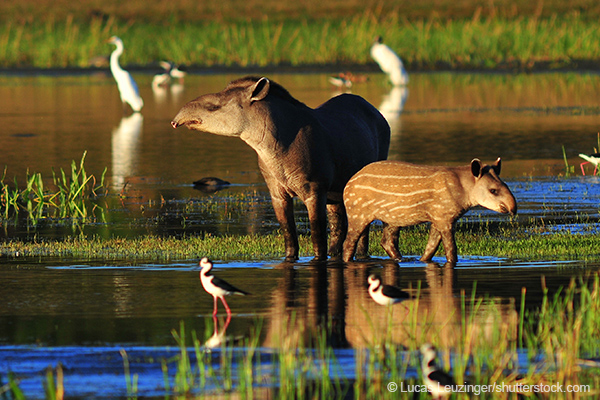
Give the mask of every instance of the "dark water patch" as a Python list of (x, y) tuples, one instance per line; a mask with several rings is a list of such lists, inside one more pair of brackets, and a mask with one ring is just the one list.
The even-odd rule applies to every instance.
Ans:
[(34, 133), (15, 133), (11, 135), (12, 137), (21, 138), (29, 138), (34, 137), (37, 135)]

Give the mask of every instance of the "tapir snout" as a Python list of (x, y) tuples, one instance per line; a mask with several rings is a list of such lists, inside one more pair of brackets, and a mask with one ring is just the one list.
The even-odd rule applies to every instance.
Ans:
[(505, 202), (501, 203), (500, 206), (500, 211), (498, 212), (505, 214), (509, 214), (514, 217), (517, 213), (517, 204), (513, 197), (511, 204), (505, 204)]
[(197, 117), (193, 118), (188, 118), (180, 112), (180, 113), (176, 115), (174, 119), (171, 121), (171, 125), (173, 128), (177, 128), (180, 126), (187, 126), (191, 130), (193, 126), (197, 126), (203, 123), (201, 119)]

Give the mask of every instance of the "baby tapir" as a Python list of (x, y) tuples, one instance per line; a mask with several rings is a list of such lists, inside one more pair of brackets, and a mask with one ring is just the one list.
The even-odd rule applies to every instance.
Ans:
[(343, 259), (347, 262), (352, 260), (356, 249), (357, 241), (365, 229), (374, 220), (381, 220), (384, 224), (382, 246), (392, 259), (400, 260), (402, 256), (398, 248), (399, 228), (426, 222), (431, 222), (429, 239), (421, 261), (429, 262), (437, 250), (441, 241), (443, 242), (447, 261), (455, 264), (457, 260), (457, 252), (454, 235), (455, 221), (471, 208), (479, 205), (501, 213), (517, 214), (516, 200), (508, 187), (499, 177), (502, 159), (498, 158), (494, 165), (483, 165), (479, 159), (474, 159), (469, 166), (451, 167), (421, 166), (403, 162), (389, 161), (374, 162), (364, 167), (350, 179), (343, 192), (343, 199), (348, 217), (348, 233), (343, 246)]

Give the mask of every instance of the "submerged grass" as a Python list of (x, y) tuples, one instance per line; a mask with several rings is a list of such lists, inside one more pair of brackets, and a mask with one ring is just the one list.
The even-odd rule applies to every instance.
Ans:
[(299, 17), (291, 19), (247, 19), (186, 21), (175, 24), (155, 24), (133, 20), (122, 21), (112, 17), (81, 21), (70, 16), (64, 20), (48, 18), (43, 23), (29, 19), (5, 24), (0, 29), (0, 67), (9, 68), (30, 66), (38, 68), (87, 67), (94, 57), (108, 53), (113, 49), (104, 42), (112, 35), (119, 35), (124, 41), (126, 49), (121, 61), (123, 65), (155, 65), (157, 61), (164, 59), (199, 67), (228, 66), (251, 66), (345, 64), (373, 64), (368, 52), (375, 36), (383, 34), (387, 44), (399, 53), (409, 68), (467, 68), (490, 69), (499, 67), (529, 69), (544, 63), (545, 68), (574, 67), (582, 60), (597, 60), (597, 49), (600, 45), (600, 34), (596, 21), (576, 12), (541, 17), (534, 15), (519, 17), (482, 16), (478, 8), (471, 18), (449, 19), (436, 18), (408, 20), (400, 10), (385, 12), (375, 8), (349, 16), (314, 19), (309, 17)]

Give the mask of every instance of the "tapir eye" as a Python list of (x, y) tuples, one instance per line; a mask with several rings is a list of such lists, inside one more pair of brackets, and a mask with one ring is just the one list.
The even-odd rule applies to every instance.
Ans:
[(207, 111), (211, 111), (210, 112), (218, 110), (222, 107), (221, 106), (216, 104), (215, 104), (210, 103), (206, 105), (206, 107)]

